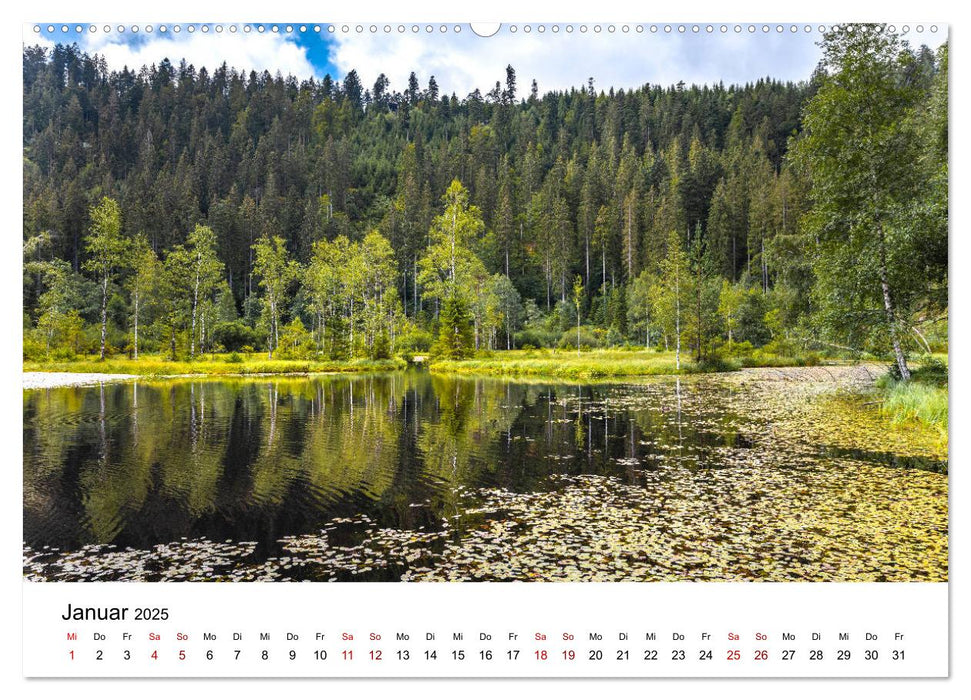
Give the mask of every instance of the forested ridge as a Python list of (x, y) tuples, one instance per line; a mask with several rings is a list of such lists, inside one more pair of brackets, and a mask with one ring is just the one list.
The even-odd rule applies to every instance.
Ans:
[(213, 72), (167, 61), (137, 70), (108, 71), (104, 60), (65, 45), (24, 50), (24, 355), (164, 351), (179, 357), (250, 347), (292, 356), (377, 357), (430, 350), (447, 356), (524, 346), (653, 346), (689, 351), (696, 361), (768, 346), (779, 353), (833, 349), (896, 355), (906, 375), (906, 354), (947, 347), (947, 52), (912, 49), (874, 26), (827, 34), (820, 70), (797, 84), (766, 79), (742, 86), (645, 85), (630, 91), (588, 84), (564, 92), (519, 85), (512, 65), (495, 84), (462, 97), (441, 93), (433, 78), (393, 87), (383, 75), (367, 87), (353, 70), (340, 82), (237, 72), (224, 65)]

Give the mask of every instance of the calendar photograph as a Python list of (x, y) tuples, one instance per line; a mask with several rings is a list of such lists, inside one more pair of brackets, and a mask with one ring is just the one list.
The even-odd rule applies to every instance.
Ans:
[(935, 583), (948, 582), (948, 28), (946, 24), (179, 24), (44, 24), (24, 26), (22, 174), (23, 580), (34, 582), (612, 582)]

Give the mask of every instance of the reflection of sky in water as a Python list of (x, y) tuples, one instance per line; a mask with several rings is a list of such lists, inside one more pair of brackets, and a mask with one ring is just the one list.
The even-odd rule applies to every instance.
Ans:
[(375, 580), (419, 579), (502, 580), (632, 580), (701, 579), (918, 580), (946, 578), (946, 476), (926, 470), (946, 466), (920, 454), (903, 457), (891, 446), (825, 439), (807, 433), (816, 393), (832, 391), (837, 382), (706, 379), (658, 380), (628, 385), (555, 385), (409, 374), (303, 379), (174, 381), (24, 392), (25, 575), (57, 578)]

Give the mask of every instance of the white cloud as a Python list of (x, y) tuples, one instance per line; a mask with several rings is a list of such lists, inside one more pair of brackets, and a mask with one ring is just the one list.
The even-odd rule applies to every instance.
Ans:
[[(732, 25), (724, 34), (716, 24), (713, 33), (676, 30), (651, 32), (646, 24), (639, 33), (632, 24), (626, 34), (618, 24), (612, 34), (604, 24), (598, 34), (590, 24), (584, 34), (576, 24), (569, 34), (562, 24), (559, 32), (523, 31), (512, 32), (507, 24), (492, 38), (478, 37), (464, 24), (460, 33), (439, 31), (439, 24), (427, 33), (423, 24), (416, 33), (408, 24), (404, 33), (337, 32), (309, 37), (312, 42), (328, 42), (336, 79), (342, 79), (351, 68), (357, 70), (365, 87), (370, 87), (382, 71), (389, 77), (393, 90), (405, 90), (409, 73), (415, 71), (423, 87), (433, 74), (443, 94), (454, 92), (461, 98), (476, 88), (486, 92), (504, 77), (507, 63), (516, 67), (520, 96), (528, 92), (531, 80), (536, 78), (541, 92), (581, 86), (592, 76), (598, 89), (638, 87), (646, 83), (670, 85), (683, 80), (686, 84), (743, 83), (766, 77), (795, 81), (808, 79), (820, 56), (817, 31), (777, 32), (774, 24), (767, 33), (760, 26), (751, 34), (746, 24), (737, 34)], [(25, 29), (25, 42), (52, 46), (52, 41), (77, 40), (85, 51), (102, 54), (112, 69), (155, 64), (167, 57), (176, 65), (183, 58), (197, 67), (214, 68), (225, 62), (236, 69), (320, 77), (327, 67), (311, 63), (306, 47), (295, 42), (296, 36), (270, 32), (188, 32), (141, 34), (97, 31), (75, 34), (72, 25), (62, 39), (61, 32), (35, 34), (30, 24)], [(936, 35), (908, 36), (913, 44), (932, 39), (935, 46), (946, 38), (946, 31)], [(321, 61), (324, 52), (315, 47), (315, 60)]]
[[(88, 53), (96, 53), (104, 57), (110, 69), (120, 69), (125, 66), (136, 70), (145, 65), (157, 64), (166, 57), (176, 66), (183, 58), (198, 69), (204, 66), (211, 71), (226, 62), (229, 67), (245, 71), (266, 69), (274, 74), (278, 71), (285, 75), (292, 74), (304, 79), (316, 73), (307, 56), (306, 50), (284, 35), (274, 33), (212, 32), (204, 33), (200, 31), (174, 33), (170, 30), (163, 35), (157, 30), (150, 34), (133, 35), (130, 30), (124, 33), (110, 32), (83, 33), (78, 40), (79, 46)], [(30, 43), (51, 44), (50, 39), (61, 40), (57, 33), (48, 37), (31, 33), (26, 39)], [(72, 41), (78, 36), (72, 30), (65, 38)]]
[(574, 32), (509, 32), (507, 26), (491, 38), (476, 37), (465, 26), (460, 34), (439, 32), (437, 25), (432, 33), (407, 31), (403, 34), (336, 34), (332, 59), (341, 75), (354, 68), (368, 87), (382, 71), (389, 77), (393, 89), (404, 90), (410, 71), (414, 70), (423, 86), (432, 74), (443, 91), (463, 97), (477, 87), (485, 92), (504, 77), (507, 63), (516, 67), (520, 94), (524, 94), (535, 77), (541, 92), (583, 85), (592, 76), (598, 88), (636, 87), (648, 83), (667, 85), (683, 80), (687, 83), (746, 82), (770, 75), (783, 80), (808, 79), (820, 55), (815, 43), (816, 35), (767, 34), (703, 33), (657, 33), (628, 31)]

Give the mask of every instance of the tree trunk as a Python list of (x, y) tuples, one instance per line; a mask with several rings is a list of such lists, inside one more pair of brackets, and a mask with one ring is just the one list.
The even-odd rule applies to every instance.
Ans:
[(274, 349), (278, 349), (279, 345), (278, 312), (274, 303), (273, 314), (274, 343)]
[(585, 270), (586, 274), (584, 279), (589, 281), (590, 277), (590, 255), (589, 234), (585, 232)]
[(133, 341), (133, 355), (135, 360), (138, 360), (138, 321), (139, 309), (140, 295), (136, 293), (134, 301), (134, 318)]
[(676, 318), (676, 369), (680, 371), (680, 355), (681, 345), (680, 322), (680, 297), (679, 276), (679, 272), (676, 267), (675, 282)]
[(879, 229), (880, 237), (879, 242), (880, 264), (879, 272), (885, 310), (887, 317), (892, 344), (897, 364), (901, 377), (905, 381), (909, 381), (911, 375), (901, 346), (893, 302), (888, 278), (886, 258), (885, 240), (882, 225)]
[(602, 287), (604, 291), (604, 294), (606, 294), (606, 259), (605, 250), (606, 242), (604, 242), (604, 246), (602, 249)]
[(628, 277), (629, 281), (633, 277), (632, 272), (632, 215), (630, 202), (628, 202), (627, 209), (627, 255)]
[(450, 281), (454, 284), (455, 280), (456, 260), (456, 241), (457, 211), (453, 209), (452, 224), (452, 228), (450, 240), (451, 246), (451, 250)]
[(580, 308), (578, 304), (577, 309), (577, 356), (580, 357), (580, 327), (581, 321)]
[(275, 333), (275, 308), (272, 296), (269, 297), (270, 310), (270, 325), (267, 342), (268, 342), (268, 359), (272, 359), (273, 357)]
[(101, 310), (101, 328), (100, 351), (100, 359), (105, 360), (106, 338), (107, 310), (107, 297), (108, 279), (106, 275), (102, 283), (103, 295)]
[(192, 314), (190, 341), (190, 359), (194, 359), (195, 341), (195, 334), (197, 311), (198, 301), (199, 275), (198, 262), (197, 266), (193, 293)]

